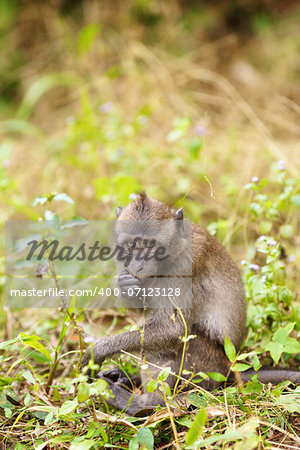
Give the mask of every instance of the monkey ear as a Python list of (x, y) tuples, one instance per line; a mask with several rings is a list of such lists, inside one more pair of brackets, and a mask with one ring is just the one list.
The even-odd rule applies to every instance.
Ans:
[(118, 206), (116, 209), (116, 217), (118, 218), (120, 215), (122, 211), (122, 207)]
[(184, 232), (184, 228), (183, 213), (183, 207), (182, 207), (176, 211), (175, 214), (175, 220), (178, 221), (177, 224), (177, 228), (181, 236), (183, 236)]
[(178, 220), (183, 220), (183, 207), (182, 207), (176, 211), (175, 214), (175, 219)]

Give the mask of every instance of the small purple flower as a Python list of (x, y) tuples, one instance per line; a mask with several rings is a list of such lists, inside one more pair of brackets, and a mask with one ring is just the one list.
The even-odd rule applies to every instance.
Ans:
[(266, 275), (263, 275), (260, 280), (261, 284), (265, 284), (266, 280)]
[(249, 268), (254, 271), (258, 271), (260, 268), (260, 266), (256, 264), (251, 264), (250, 263)]
[(99, 106), (99, 112), (103, 114), (106, 114), (112, 110), (114, 106), (112, 102), (110, 101), (107, 102)]
[(255, 176), (256, 177), (252, 177), (251, 180), (252, 183), (257, 183), (259, 180), (259, 178)]
[(283, 171), (284, 169), (285, 171), (285, 162), (283, 160), (279, 160), (278, 162), (278, 166), (279, 170)]
[(66, 124), (70, 126), (75, 124), (76, 122), (76, 120), (74, 116), (68, 116), (66, 119)]
[(201, 137), (202, 137), (208, 134), (208, 130), (204, 127), (200, 125), (196, 125), (193, 130), (195, 135)]
[(132, 200), (137, 200), (139, 197), (139, 195), (134, 193), (132, 193), (129, 195), (129, 199)]
[(292, 254), (288, 256), (288, 262), (292, 263), (296, 261), (296, 256), (293, 254)]
[(147, 116), (143, 115), (139, 115), (137, 118), (137, 122), (141, 125), (145, 125), (148, 121), (148, 120)]
[(266, 240), (266, 236), (265, 235), (261, 235), (258, 239), (260, 241), (265, 241)]
[(267, 245), (272, 246), (276, 246), (277, 245), (277, 241), (275, 240), (268, 239), (267, 241)]
[(248, 263), (247, 262), (244, 258), (243, 261), (242, 259), (240, 263), (243, 267), (244, 266)]
[(95, 341), (95, 338), (92, 336), (88, 336), (84, 337), (84, 342), (87, 343), (91, 343)]

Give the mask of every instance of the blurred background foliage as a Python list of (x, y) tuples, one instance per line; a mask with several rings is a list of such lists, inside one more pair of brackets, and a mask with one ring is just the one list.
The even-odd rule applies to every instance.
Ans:
[[(2, 221), (9, 219), (37, 219), (44, 214), (45, 205), (31, 206), (36, 197), (54, 192), (65, 192), (74, 200), (74, 204), (52, 203), (51, 208), (66, 220), (75, 215), (90, 219), (114, 218), (114, 207), (130, 202), (129, 195), (142, 189), (172, 206), (184, 206), (185, 217), (209, 227), (229, 249), (237, 262), (244, 257), (255, 258), (255, 239), (263, 233), (282, 238), (285, 256), (293, 255), (286, 270), (296, 297), (299, 289), (299, 231), (297, 199), (292, 201), (299, 189), (299, 116), (299, 6), (297, 1), (253, 0), (234, 1), (124, 0), (115, 1), (77, 0), (2, 0), (0, 6), (0, 176), (0, 216)], [(254, 177), (268, 180), (263, 197), (251, 204), (254, 194), (242, 188)], [(278, 202), (287, 182), (278, 178), (277, 160), (284, 161), (287, 177), (292, 177), (294, 183), (285, 200)], [(277, 213), (270, 216), (269, 210), (275, 202)], [(4, 235), (2, 227), (0, 248), (4, 249)], [(284, 235), (281, 228), (287, 224), (291, 227)]]

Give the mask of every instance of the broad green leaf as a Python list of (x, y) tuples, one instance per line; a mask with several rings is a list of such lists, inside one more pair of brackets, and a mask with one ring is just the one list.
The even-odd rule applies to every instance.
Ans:
[(270, 230), (271, 231), (273, 224), (271, 221), (261, 221), (259, 225), (259, 230), (261, 235), (269, 234)]
[(271, 356), (275, 363), (278, 364), (280, 357), (284, 350), (283, 349), (283, 345), (279, 343), (275, 342), (269, 342), (265, 348), (266, 350), (270, 351)]
[(206, 408), (202, 408), (197, 414), (193, 422), (193, 423), (187, 433), (186, 438), (185, 440), (187, 445), (191, 445), (195, 443), (199, 438), (202, 432), (203, 426), (205, 425), (207, 418)]
[(188, 144), (188, 149), (193, 159), (197, 159), (199, 156), (201, 148), (202, 150), (203, 145), (203, 141), (200, 137), (196, 138)]
[(296, 413), (300, 414), (300, 394), (292, 393), (294, 394), (282, 394), (277, 401), (278, 404), (284, 406), (288, 412), (292, 413)]
[(290, 238), (293, 234), (293, 226), (288, 224), (284, 225), (283, 224), (280, 228), (280, 234), (285, 238)]
[(230, 362), (232, 363), (235, 361), (236, 357), (236, 351), (234, 346), (230, 340), (229, 340), (226, 335), (225, 339), (224, 348), (225, 348), (225, 352)]
[(193, 422), (194, 421), (192, 421), (190, 416), (182, 416), (184, 417), (180, 417), (176, 419), (176, 422), (188, 428), (190, 428), (192, 426)]
[(98, 23), (91, 23), (81, 29), (78, 35), (78, 44), (77, 48), (78, 50), (78, 54), (83, 54), (88, 52), (91, 48), (99, 33), (100, 29), (100, 27)]
[(47, 348), (42, 345), (39, 341), (39, 340), (43, 339), (38, 336), (32, 335), (34, 336), (30, 336), (24, 333), (20, 333), (18, 337), (21, 342), (27, 346), (31, 347), (40, 352), (50, 361), (52, 361), (52, 359), (49, 352)]
[(32, 204), (32, 206), (35, 206), (39, 204), (41, 205), (45, 204), (48, 200), (48, 197), (46, 196), (42, 196), (40, 197), (36, 197)]
[(59, 218), (57, 214), (49, 210), (46, 210), (44, 214), (44, 217), (46, 221), (52, 221), (59, 222)]
[(272, 338), (272, 340), (283, 344), (285, 343), (287, 338), (291, 332), (294, 328), (295, 324), (295, 322), (291, 322), (284, 327), (280, 327), (274, 334)]
[(154, 442), (154, 438), (152, 433), (149, 428), (145, 427), (140, 427), (137, 433), (137, 438), (139, 442), (142, 446), (146, 447), (146, 449), (151, 450), (153, 449)]
[(44, 423), (46, 426), (51, 424), (53, 422), (53, 418), (55, 409), (54, 407), (47, 415), (44, 420)]
[(23, 370), (22, 373), (23, 377), (32, 384), (36, 384), (36, 382), (32, 374), (29, 370)]
[(235, 371), (242, 372), (249, 369), (251, 366), (247, 364), (239, 363), (234, 364), (231, 368), (232, 371)]
[(29, 391), (24, 398), (24, 405), (27, 406), (31, 403), (31, 397)]
[(219, 382), (226, 381), (227, 379), (224, 375), (216, 372), (209, 372), (208, 375), (215, 381)]
[(78, 407), (78, 402), (77, 400), (73, 400), (71, 401), (65, 401), (61, 407), (58, 412), (58, 415), (61, 417), (70, 414), (74, 409)]
[(162, 392), (165, 393), (168, 397), (171, 396), (171, 390), (169, 384), (165, 382), (163, 382), (159, 385), (158, 389)]
[(167, 379), (170, 374), (171, 368), (169, 367), (167, 367), (160, 371), (160, 372), (157, 378), (157, 381), (165, 381)]
[(261, 366), (260, 361), (257, 355), (256, 354), (253, 358), (252, 363), (252, 365), (255, 371), (258, 371)]
[(291, 202), (297, 206), (300, 207), (300, 194), (296, 194), (298, 195), (293, 195), (291, 198)]
[(154, 392), (157, 388), (158, 384), (156, 380), (151, 380), (147, 383), (146, 388), (147, 392), (149, 393)]
[(84, 402), (88, 399), (90, 395), (90, 391), (89, 386), (87, 383), (80, 383), (78, 387), (78, 389), (77, 398), (79, 402)]
[(135, 437), (129, 441), (129, 445), (128, 449), (131, 450), (138, 450), (139, 448), (139, 442), (137, 436)]
[(83, 439), (85, 440), (77, 441), (72, 441), (71, 445), (70, 446), (70, 450), (88, 450), (92, 448), (97, 445), (97, 441), (96, 440), (88, 439)]
[(166, 140), (168, 143), (172, 143), (177, 141), (184, 136), (184, 134), (183, 130), (179, 129), (175, 129), (171, 131), (170, 131), (167, 136)]
[(54, 198), (52, 199), (58, 201), (63, 201), (70, 204), (74, 204), (74, 202), (72, 198), (66, 194), (64, 193), (57, 193), (59, 194), (55, 194)]

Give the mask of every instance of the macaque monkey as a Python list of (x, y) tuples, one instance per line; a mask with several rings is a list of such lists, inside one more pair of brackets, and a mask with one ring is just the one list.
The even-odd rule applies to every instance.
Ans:
[[(87, 350), (83, 358), (82, 365), (87, 365), (91, 357), (100, 367), (104, 360), (122, 351), (140, 353), (148, 364), (142, 363), (141, 377), (134, 380), (143, 388), (142, 395), (133, 395), (126, 387), (128, 381), (124, 373), (117, 369), (100, 373), (98, 376), (106, 380), (113, 394), (109, 403), (119, 409), (124, 409), (130, 415), (142, 415), (151, 411), (158, 405), (164, 405), (162, 394), (158, 390), (148, 394), (145, 387), (150, 379), (156, 379), (162, 368), (171, 367), (171, 372), (166, 381), (172, 390), (175, 386), (177, 378), (174, 374), (178, 374), (182, 368), (193, 373), (202, 372), (217, 372), (227, 376), (230, 365), (224, 351), (224, 341), (227, 336), (238, 351), (245, 336), (246, 307), (245, 294), (239, 270), (223, 246), (203, 228), (189, 223), (184, 219), (182, 208), (175, 210), (160, 202), (150, 198), (143, 192), (134, 201), (123, 209), (118, 207), (116, 211), (117, 218), (115, 233), (115, 242), (133, 257), (138, 251), (148, 250), (148, 255), (160, 254), (161, 258), (144, 259), (132, 257), (131, 262), (119, 261), (119, 286), (123, 298), (145, 315), (145, 323), (141, 322), (138, 329), (99, 339), (91, 350)], [(295, 371), (261, 371), (260, 381), (277, 383), (285, 379), (300, 383), (300, 374)], [(179, 289), (181, 296), (150, 296), (151, 288), (158, 288), (158, 295), (173, 286)], [(212, 390), (221, 384), (209, 378), (203, 380), (200, 384), (204, 389)], [(184, 346), (184, 337), (188, 337), (184, 356), (183, 367), (181, 366)], [(158, 252), (159, 246), (166, 251)], [(244, 379), (250, 376), (242, 374)]]

